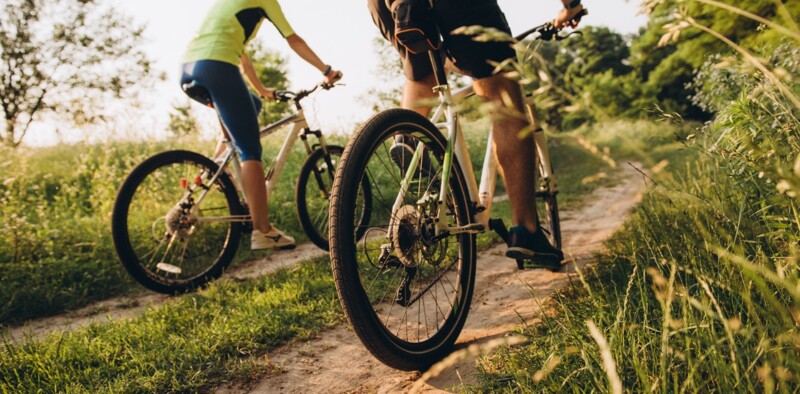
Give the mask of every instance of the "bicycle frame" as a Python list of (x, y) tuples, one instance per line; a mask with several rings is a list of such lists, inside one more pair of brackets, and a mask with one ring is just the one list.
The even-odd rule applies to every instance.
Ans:
[[(310, 154), (314, 151), (315, 145), (311, 145), (308, 140), (309, 135), (315, 136), (319, 142), (319, 147), (326, 151), (327, 147), (324, 137), (320, 131), (314, 131), (310, 129), (303, 112), (302, 108), (297, 105), (297, 111), (293, 114), (285, 117), (261, 129), (259, 133), (261, 140), (290, 124), (293, 125), (278, 154), (273, 160), (266, 174), (265, 181), (268, 199), (276, 185), (293, 147), (298, 137), (302, 140), (307, 153)], [(227, 132), (223, 132), (223, 142), (226, 148), (218, 158), (221, 163), (218, 171), (214, 174), (209, 182), (213, 184), (219, 176), (223, 173), (225, 168), (230, 164), (233, 176), (239, 189), (242, 190), (241, 163), (231, 139)], [(240, 216), (212, 217), (201, 218), (200, 221), (224, 221), (247, 222), (251, 219), (249, 214)], [(197, 199), (198, 204), (205, 196), (208, 190), (204, 190)], [(225, 130), (224, 125), (220, 122), (223, 131)]]
[[(442, 180), (438, 198), (439, 212), (443, 212), (445, 201), (448, 191), (452, 165), (454, 156), (466, 181), (470, 201), (475, 213), (472, 223), (462, 226), (451, 226), (439, 217), (435, 218), (437, 236), (444, 234), (478, 233), (486, 231), (489, 226), (499, 164), (495, 153), (492, 130), (490, 129), (483, 165), (481, 181), (477, 184), (469, 154), (454, 104), (474, 94), (473, 86), (469, 86), (452, 92), (446, 78), (439, 58), (431, 50), (430, 57), (436, 71), (437, 86), (433, 89), (438, 95), (439, 103), (430, 119), (437, 128), (446, 132), (447, 142), (443, 164)], [(526, 103), (529, 118), (533, 127), (533, 135), (537, 153), (538, 174), (552, 192), (557, 191), (544, 132), (540, 126), (533, 107), (530, 103)], [(397, 211), (402, 205), (415, 171), (409, 170), (402, 182), (400, 191), (393, 207), (393, 212)], [(408, 169), (417, 169), (425, 148), (423, 144), (418, 144)]]

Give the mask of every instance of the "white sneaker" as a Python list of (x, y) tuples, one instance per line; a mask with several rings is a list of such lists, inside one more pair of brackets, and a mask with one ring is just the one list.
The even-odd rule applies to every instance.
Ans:
[(270, 232), (264, 233), (256, 229), (253, 230), (251, 236), (251, 250), (272, 249), (291, 249), (295, 247), (295, 239), (285, 234), (273, 226)]

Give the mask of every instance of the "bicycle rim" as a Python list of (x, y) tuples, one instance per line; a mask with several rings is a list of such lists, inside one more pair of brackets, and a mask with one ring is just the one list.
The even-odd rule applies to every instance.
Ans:
[(560, 250), (562, 248), (562, 244), (559, 215), (557, 201), (557, 192), (552, 190), (549, 181), (541, 176), (541, 164), (540, 162), (538, 168), (537, 181), (538, 185), (536, 203), (537, 215), (539, 220), (539, 224), (551, 244)]
[[(165, 293), (174, 293), (192, 290), (219, 276), (233, 258), (240, 238), (241, 223), (231, 221), (231, 216), (241, 215), (237, 193), (226, 174), (221, 174), (213, 184), (209, 181), (217, 166), (208, 159), (198, 154), (184, 151), (160, 153), (144, 162), (132, 172), (121, 189), (116, 203), (113, 221), (114, 237), (120, 259), (135, 279), (150, 289)], [(202, 191), (207, 191), (205, 196), (201, 198)]]
[[(315, 245), (324, 250), (329, 250), (328, 235), (329, 231), (330, 195), (334, 178), (334, 171), (345, 148), (338, 146), (327, 146), (328, 155), (321, 149), (312, 152), (304, 164), (299, 175), (296, 193), (296, 201), (298, 217), (301, 226), (308, 237)], [(369, 205), (371, 193), (368, 182), (362, 182), (360, 191), (357, 196), (355, 216), (360, 223), (368, 221), (371, 210)]]
[[(445, 144), (438, 130), (426, 119), (410, 111), (392, 110), (380, 114), (368, 122), (348, 146), (341, 170), (337, 172), (338, 192), (335, 185), (332, 207), (332, 259), (340, 298), (359, 337), (376, 357), (390, 366), (401, 369), (422, 369), (446, 355), (462, 328), (469, 308), (475, 274), (474, 236), (465, 234), (436, 238), (433, 222), (437, 217), (451, 224), (466, 225), (469, 221), (469, 211), (461, 174), (455, 167), (450, 180), (450, 192), (443, 207), (437, 204)], [(398, 135), (405, 135), (407, 145), (414, 147), (419, 143), (425, 144), (427, 157), (416, 170), (399, 209), (393, 210), (411, 154), (392, 159), (392, 150)], [(369, 183), (372, 191), (371, 199), (372, 213), (368, 223), (360, 224), (354, 220), (353, 190), (360, 181)], [(357, 241), (355, 235), (364, 231), (363, 240)]]

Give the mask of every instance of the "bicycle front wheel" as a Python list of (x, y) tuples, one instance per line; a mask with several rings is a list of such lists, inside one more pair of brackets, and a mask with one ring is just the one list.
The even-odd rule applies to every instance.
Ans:
[[(337, 169), (331, 200), (330, 227), (331, 262), (338, 294), (344, 310), (358, 337), (375, 357), (389, 366), (404, 370), (420, 370), (428, 367), (449, 353), (465, 322), (471, 301), (475, 274), (475, 235), (465, 233), (453, 235), (437, 233), (436, 222), (440, 220), (450, 225), (465, 226), (471, 222), (471, 212), (463, 176), (456, 162), (452, 163), (448, 194), (439, 205), (446, 142), (439, 130), (427, 119), (412, 111), (396, 109), (380, 113), (367, 122), (350, 140)], [(362, 182), (370, 184), (372, 212), (368, 223), (359, 223), (356, 214), (358, 195)], [(412, 153), (420, 143), (424, 146), (419, 165), (410, 169)], [(365, 236), (359, 241), (357, 235), (363, 231)]]
[[(557, 192), (554, 188), (551, 179), (545, 178), (543, 174), (548, 173), (552, 174), (552, 170), (547, 172), (543, 171), (543, 166), (545, 165), (537, 154), (536, 193), (536, 197), (535, 204), (540, 227), (543, 231), (551, 245), (562, 250), (562, 242), (559, 213), (557, 201)], [(525, 260), (517, 260), (517, 265), (520, 270), (525, 268)]]
[[(329, 231), (328, 223), (330, 194), (334, 178), (334, 171), (344, 151), (344, 147), (331, 145), (326, 148), (327, 154), (321, 147), (310, 154), (301, 169), (296, 190), (296, 200), (297, 212), (300, 224), (310, 241), (320, 248), (327, 251), (329, 247), (328, 237)], [(357, 198), (355, 215), (358, 219), (358, 223), (368, 223), (371, 210), (371, 191), (369, 183), (365, 181), (361, 183)], [(367, 227), (360, 225), (357, 239), (362, 237)]]
[(158, 154), (148, 159), (135, 168), (122, 185), (116, 199), (112, 219), (112, 230), (115, 247), (122, 264), (134, 279), (147, 288), (160, 293), (171, 294), (191, 291), (220, 276), (235, 256), (242, 232), (242, 210), (236, 189), (227, 174), (221, 173), (212, 184), (211, 180), (218, 167), (213, 161), (197, 153), (186, 151), (170, 151)]

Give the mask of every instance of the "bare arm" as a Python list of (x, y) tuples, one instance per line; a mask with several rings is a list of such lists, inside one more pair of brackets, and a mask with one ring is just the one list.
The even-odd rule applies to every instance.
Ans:
[[(301, 37), (295, 34), (286, 37), (287, 42), (291, 49), (307, 62), (324, 74), (328, 69), (328, 65), (323, 62)], [(341, 72), (331, 69), (327, 75), (325, 75), (325, 82), (329, 84), (332, 83), (341, 78)]]
[(257, 75), (252, 62), (248, 55), (246, 53), (241, 56), (241, 70), (247, 81), (254, 90), (263, 98), (271, 100), (275, 100), (275, 89), (267, 88), (263, 86)]
[(572, 8), (566, 9), (573, 0), (560, 0), (564, 6), (559, 12), (556, 18), (553, 23), (556, 28), (568, 27), (576, 27), (580, 21), (574, 21), (572, 20), (579, 12), (583, 10), (583, 6), (580, 4)]

